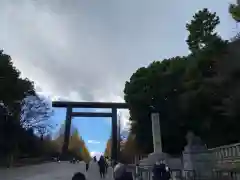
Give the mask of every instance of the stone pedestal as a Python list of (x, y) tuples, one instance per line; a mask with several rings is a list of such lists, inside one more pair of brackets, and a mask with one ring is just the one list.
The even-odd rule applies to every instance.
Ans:
[(147, 158), (145, 158), (140, 161), (140, 165), (146, 166), (150, 166), (155, 164), (157, 160), (165, 160), (167, 164), (168, 160), (167, 162), (168, 158), (168, 155), (166, 153), (160, 152), (154, 152), (150, 154), (149, 154)]
[(211, 153), (204, 144), (199, 137), (195, 136), (192, 132), (189, 132), (187, 136), (187, 139), (188, 143), (183, 152), (183, 162), (184, 170), (187, 171), (194, 171), (198, 177), (210, 177), (212, 172), (211, 173), (212, 167), (213, 158)]

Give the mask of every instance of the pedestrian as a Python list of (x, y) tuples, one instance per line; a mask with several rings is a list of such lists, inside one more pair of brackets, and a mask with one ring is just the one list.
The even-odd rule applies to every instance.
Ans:
[(166, 164), (166, 175), (165, 179), (167, 180), (171, 179), (171, 170)]
[(98, 162), (100, 175), (101, 178), (105, 178), (106, 164), (105, 160), (103, 156), (101, 156)]
[(108, 172), (108, 168), (109, 164), (108, 165), (108, 161), (105, 157), (105, 161), (106, 173)]
[(85, 165), (85, 171), (87, 172), (89, 168), (90, 158), (86, 158), (88, 159), (84, 159)]
[(122, 163), (119, 162), (119, 164), (118, 162), (114, 168), (113, 173), (114, 171), (113, 177), (114, 175), (114, 180), (133, 180), (132, 172), (128, 172), (127, 169), (126, 165)]
[(72, 180), (86, 180), (86, 179), (85, 175), (80, 172), (77, 173), (76, 172), (72, 178)]
[(92, 158), (94, 159), (90, 161), (89, 164), (89, 171), (94, 172), (98, 172), (99, 168), (97, 161), (98, 160), (95, 161), (96, 158)]
[(88, 171), (89, 167), (89, 162), (86, 162), (86, 173)]
[(158, 159), (156, 163), (154, 164), (152, 172), (153, 174), (153, 180), (169, 180), (171, 176), (170, 174), (170, 170), (168, 166), (166, 165), (164, 160)]

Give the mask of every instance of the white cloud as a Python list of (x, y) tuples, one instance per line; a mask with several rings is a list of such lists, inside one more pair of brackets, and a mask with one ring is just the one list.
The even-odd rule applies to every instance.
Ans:
[(101, 142), (100, 141), (92, 140), (90, 140), (86, 141), (90, 144), (100, 144)]
[[(122, 131), (123, 129), (128, 130), (130, 126), (129, 125), (129, 119), (130, 115), (129, 114), (129, 110), (127, 109), (119, 109), (117, 113), (118, 114), (118, 118), (120, 118), (121, 128)], [(109, 95), (106, 99), (105, 97), (105, 101), (109, 102), (124, 102), (124, 99), (120, 96)], [(95, 112), (111, 112), (111, 110), (109, 109), (96, 109)], [(104, 101), (103, 99), (100, 99), (100, 101)], [(111, 123), (108, 119), (107, 121)]]
[[(74, 101), (101, 101), (124, 102), (123, 97), (123, 90), (125, 82), (138, 67), (147, 65), (151, 61), (179, 55), (186, 55), (188, 51), (185, 41), (186, 36), (185, 23), (190, 20), (195, 12), (203, 7), (207, 7), (217, 12), (221, 19), (221, 24), (218, 29), (224, 37), (231, 37), (234, 33), (235, 22), (231, 18), (227, 12), (228, 0), (217, 2), (207, 0), (197, 1), (198, 0), (177, 2), (172, 0), (166, 1), (152, 0), (151, 2), (135, 0), (130, 1), (124, 0), (109, 3), (95, 0), (91, 1), (87, 1), (73, 0), (69, 1), (55, 0), (43, 0), (39, 1), (29, 0), (0, 0), (0, 19), (1, 23), (0, 34), (0, 48), (5, 50), (5, 52), (10, 54), (17, 68), (22, 72), (22, 76), (26, 76), (36, 82), (37, 90), (41, 93), (46, 94), (52, 99), (66, 99)], [(123, 112), (121, 123), (123, 127), (128, 125), (128, 112)], [(173, 12), (177, 13), (177, 18), (171, 14)], [(180, 2), (182, 8), (179, 8)]]
[(97, 156), (96, 157), (98, 161), (100, 157), (100, 156), (104, 154), (103, 153), (94, 151), (93, 151), (91, 152), (90, 153), (91, 157)]
[(129, 114), (129, 110), (119, 110), (118, 114), (119, 114), (120, 121), (121, 125), (121, 130), (129, 130), (130, 127), (129, 122), (130, 115)]

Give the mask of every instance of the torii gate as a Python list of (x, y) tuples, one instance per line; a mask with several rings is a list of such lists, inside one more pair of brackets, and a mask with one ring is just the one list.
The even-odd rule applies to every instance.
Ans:
[[(73, 117), (111, 117), (112, 119), (112, 140), (111, 155), (111, 159), (112, 159), (116, 162), (118, 159), (118, 137), (117, 130), (118, 132), (117, 117), (117, 109), (128, 109), (128, 107), (126, 103), (122, 103), (104, 102), (78, 102), (58, 101), (53, 101), (52, 103), (52, 107), (59, 108), (66, 108), (67, 110), (66, 115), (65, 126), (64, 141), (62, 148), (62, 154), (66, 154), (68, 150), (70, 133), (71, 123)], [(102, 108), (107, 109), (111, 109), (111, 112), (73, 112), (72, 108), (95, 108), (97, 109)]]

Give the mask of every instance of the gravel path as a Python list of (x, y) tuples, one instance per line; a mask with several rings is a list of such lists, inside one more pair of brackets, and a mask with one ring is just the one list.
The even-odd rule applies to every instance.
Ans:
[[(0, 180), (71, 180), (72, 177), (74, 173), (79, 172), (83, 172), (86, 176), (88, 180), (100, 180), (100, 176), (98, 170), (96, 169), (97, 168), (93, 169), (90, 168), (88, 173), (85, 172), (85, 163), (81, 162), (76, 164), (72, 164), (68, 162), (62, 162), (58, 163), (56, 162), (52, 162), (50, 163), (46, 163), (39, 165), (35, 165), (23, 167), (8, 169), (0, 169)], [(113, 169), (109, 168), (108, 173), (105, 179), (106, 180), (112, 180), (112, 170)]]

